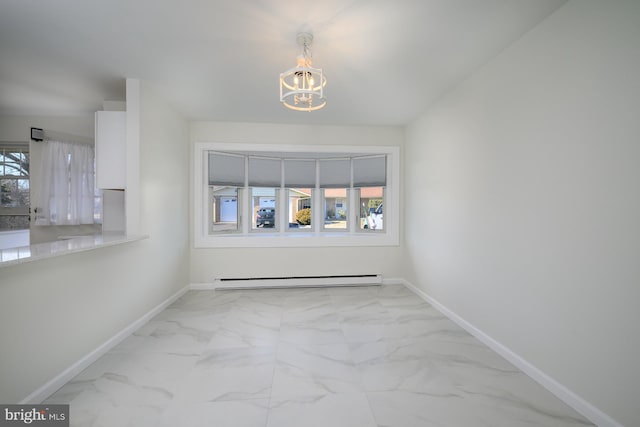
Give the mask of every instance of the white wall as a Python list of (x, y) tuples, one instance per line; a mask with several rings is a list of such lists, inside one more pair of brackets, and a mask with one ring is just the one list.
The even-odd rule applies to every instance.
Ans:
[(153, 93), (153, 89), (142, 83), (140, 98), (140, 182), (142, 222), (149, 239), (142, 241), (8, 267), (0, 268), (0, 359), (0, 401), (10, 403), (18, 402), (188, 284), (188, 124)]
[[(284, 274), (299, 275), (310, 275), (334, 273), (339, 274), (359, 274), (371, 272), (382, 273), (384, 278), (393, 278), (402, 277), (401, 265), (403, 250), (401, 246), (395, 246), (362, 248), (358, 247), (336, 248), (254, 248), (232, 249), (191, 249), (191, 283), (209, 283), (216, 277), (280, 276)], [(400, 127), (365, 127), (298, 125), (289, 125), (246, 123), (191, 122), (191, 144), (197, 142), (252, 143), (324, 145), (373, 145), (402, 146), (404, 134)]]
[(417, 211), (425, 220), (406, 228), (408, 279), (438, 301), (610, 416), (627, 426), (640, 425), (637, 401), (640, 394), (640, 307), (640, 226), (640, 166), (640, 1), (572, 0), (468, 79), (407, 128), (405, 222)]

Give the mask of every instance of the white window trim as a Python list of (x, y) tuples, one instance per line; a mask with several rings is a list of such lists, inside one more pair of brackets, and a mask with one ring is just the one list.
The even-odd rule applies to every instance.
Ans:
[[(196, 142), (194, 146), (194, 162), (193, 185), (194, 203), (193, 242), (195, 248), (231, 248), (254, 247), (322, 247), (399, 246), (400, 223), (400, 148), (396, 146), (350, 146), (267, 144)], [(207, 161), (206, 152), (211, 151), (230, 151), (344, 153), (373, 154), (387, 154), (387, 181), (385, 197), (385, 229), (385, 233), (357, 233), (354, 226), (349, 231), (326, 233), (322, 232), (316, 223), (311, 232), (281, 230), (273, 233), (248, 233), (246, 217), (241, 219), (243, 226), (243, 234), (219, 234), (209, 235), (208, 230), (208, 216), (205, 204), (208, 199), (208, 174), (205, 174)]]

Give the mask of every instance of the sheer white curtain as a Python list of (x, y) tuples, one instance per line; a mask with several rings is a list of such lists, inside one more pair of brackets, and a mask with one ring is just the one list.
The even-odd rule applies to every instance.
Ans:
[(37, 208), (35, 225), (71, 225), (94, 224), (94, 181), (95, 177), (94, 164), (94, 151), (91, 145), (56, 141), (48, 141), (44, 147), (41, 166), (40, 196), (35, 205)]

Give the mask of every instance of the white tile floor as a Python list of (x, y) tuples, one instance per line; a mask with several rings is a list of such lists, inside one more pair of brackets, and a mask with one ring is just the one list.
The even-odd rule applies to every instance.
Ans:
[(262, 427), (467, 426), (582, 426), (593, 425), (403, 286), (374, 287), (216, 291), (191, 291), (51, 396), (46, 403), (71, 403), (71, 426), (171, 426)]

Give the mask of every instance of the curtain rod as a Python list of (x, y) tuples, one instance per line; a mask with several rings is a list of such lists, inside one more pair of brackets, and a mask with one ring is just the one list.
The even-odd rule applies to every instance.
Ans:
[(51, 141), (68, 142), (73, 143), (94, 145), (94, 138), (58, 131), (40, 129), (31, 127), (31, 140), (38, 142), (46, 142)]

